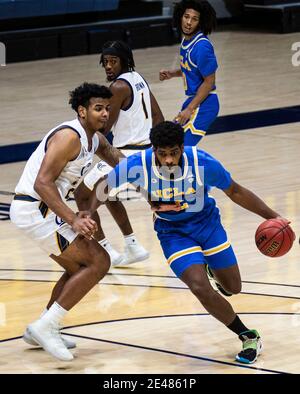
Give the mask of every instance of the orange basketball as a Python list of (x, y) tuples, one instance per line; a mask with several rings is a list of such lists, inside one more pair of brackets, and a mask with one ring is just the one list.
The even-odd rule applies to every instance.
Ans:
[(260, 224), (256, 231), (255, 236), (255, 241), (256, 245), (260, 252), (267, 256), (272, 257), (279, 257), (285, 255), (291, 248), (295, 239), (295, 235), (289, 224), (287, 220), (276, 218), (278, 219), (271, 219), (267, 220)]

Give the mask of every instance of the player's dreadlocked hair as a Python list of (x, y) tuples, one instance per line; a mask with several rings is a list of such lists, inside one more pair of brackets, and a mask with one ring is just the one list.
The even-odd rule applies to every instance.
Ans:
[(166, 147), (181, 146), (184, 142), (184, 130), (180, 124), (169, 121), (165, 121), (158, 124), (150, 130), (150, 139), (151, 143), (155, 149), (159, 147), (166, 148)]
[(105, 86), (103, 86), (91, 83), (84, 82), (83, 84), (73, 90), (69, 92), (70, 96), (69, 103), (74, 111), (78, 112), (78, 107), (81, 106), (88, 108), (89, 104), (89, 100), (92, 98), (96, 98), (111, 99), (112, 95), (111, 91)]
[(180, 2), (174, 4), (173, 21), (174, 25), (181, 34), (182, 32), (181, 27), (181, 23), (182, 17), (187, 9), (192, 9), (199, 12), (200, 14), (199, 30), (200, 30), (206, 35), (210, 34), (214, 30), (216, 26), (217, 21), (216, 17), (216, 13), (214, 9), (208, 1), (200, 0), (183, 0)]
[(110, 55), (119, 57), (121, 61), (122, 70), (134, 71), (135, 65), (133, 57), (133, 54), (131, 48), (124, 42), (119, 40), (117, 41), (109, 41), (104, 44), (102, 48), (102, 53), (100, 59), (100, 63), (103, 66), (104, 55)]

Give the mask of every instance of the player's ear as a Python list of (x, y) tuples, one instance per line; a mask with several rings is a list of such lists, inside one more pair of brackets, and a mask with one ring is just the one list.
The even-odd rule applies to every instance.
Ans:
[(184, 145), (183, 143), (180, 147), (182, 154), (184, 151)]
[(78, 108), (78, 113), (80, 118), (85, 119), (86, 117), (87, 111), (85, 107), (80, 105)]

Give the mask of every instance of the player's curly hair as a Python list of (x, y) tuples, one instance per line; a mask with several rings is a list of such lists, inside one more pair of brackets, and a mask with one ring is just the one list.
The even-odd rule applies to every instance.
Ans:
[(100, 58), (100, 63), (103, 67), (104, 55), (106, 54), (110, 55), (114, 55), (120, 58), (122, 70), (131, 71), (129, 72), (134, 71), (135, 67), (135, 64), (132, 51), (130, 47), (124, 42), (120, 40), (115, 40), (117, 41), (109, 41), (103, 44), (102, 51)]
[(155, 150), (159, 147), (165, 148), (168, 147), (181, 146), (184, 142), (184, 129), (180, 124), (169, 121), (165, 121), (158, 124), (150, 130), (150, 140)]
[(199, 12), (200, 14), (199, 30), (200, 30), (206, 35), (210, 34), (216, 27), (217, 22), (216, 13), (214, 9), (208, 1), (200, 0), (183, 0), (180, 2), (174, 4), (173, 21), (174, 25), (180, 33), (182, 33), (181, 24), (182, 17), (187, 9), (192, 9)]
[(89, 100), (92, 98), (96, 98), (111, 99), (112, 95), (111, 91), (105, 86), (92, 83), (83, 82), (80, 86), (69, 92), (70, 96), (69, 103), (74, 111), (78, 112), (78, 107), (81, 106), (88, 108), (89, 104)]

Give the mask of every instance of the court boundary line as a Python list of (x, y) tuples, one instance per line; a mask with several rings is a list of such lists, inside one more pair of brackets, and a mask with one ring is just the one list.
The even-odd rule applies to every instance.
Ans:
[[(243, 368), (278, 374), (293, 374), (293, 373), (284, 371), (280, 371), (240, 364), (231, 362), (223, 361), (201, 356), (194, 356), (194, 355), (176, 352), (163, 349), (153, 348), (140, 345), (129, 344), (127, 343), (90, 337), (71, 333), (63, 332), (64, 335), (100, 342), (109, 343), (114, 345), (118, 345), (130, 347), (137, 349), (152, 351), (169, 354), (182, 357), (195, 359), (225, 365), (231, 366), (239, 368)], [(96, 322), (94, 322), (65, 327), (61, 330), (64, 330), (102, 324), (136, 320), (143, 320), (157, 318), (171, 318), (176, 317), (199, 316), (210, 316), (210, 313), (195, 313), (193, 314), (159, 315), (151, 316), (137, 317), (118, 319)], [(239, 315), (279, 315), (300, 315), (300, 313), (282, 312), (238, 312)], [(17, 337), (1, 340), (0, 339), (0, 343), (16, 340), (22, 338), (22, 336)]]
[[(171, 289), (185, 290), (189, 290), (189, 288), (187, 287), (171, 286), (165, 286), (145, 285), (131, 284), (111, 283), (98, 283), (99, 285), (116, 286), (138, 287), (150, 288)], [(246, 292), (240, 292), (240, 293), (236, 295), (253, 295), (271, 297), (290, 299), (300, 300), (300, 297), (271, 294), (262, 293)], [(8, 279), (0, 278), (0, 281), (19, 282), (27, 282), (48, 283), (55, 283), (58, 281), (56, 280), (49, 280), (27, 279)]]
[(203, 361), (207, 361), (213, 363), (225, 365), (238, 368), (244, 368), (258, 371), (269, 372), (275, 374), (293, 374), (288, 372), (287, 372), (268, 369), (256, 367), (254, 367), (247, 365), (241, 365), (229, 362), (223, 361), (201, 356), (197, 356), (190, 354), (181, 353), (158, 348), (155, 348), (138, 345), (109, 340), (98, 338), (89, 337), (75, 334), (68, 334), (64, 333), (64, 335), (68, 335), (74, 337), (81, 338), (94, 341), (102, 342), (120, 346), (131, 347), (137, 349), (145, 350), (155, 352), (178, 356), (186, 358), (190, 358)]
[[(176, 276), (166, 275), (141, 274), (119, 273), (113, 273), (109, 272), (105, 275), (114, 276), (114, 275), (127, 276), (148, 277), (158, 278), (175, 279), (179, 280)], [(66, 271), (60, 270), (54, 270), (32, 269), (8, 269), (0, 268), (0, 272), (6, 271), (15, 272), (40, 272), (59, 273), (63, 273)], [(242, 280), (242, 283), (257, 284), (267, 285), (278, 286), (287, 287), (300, 288), (300, 285), (289, 284), (270, 282), (250, 281), (246, 280)]]

